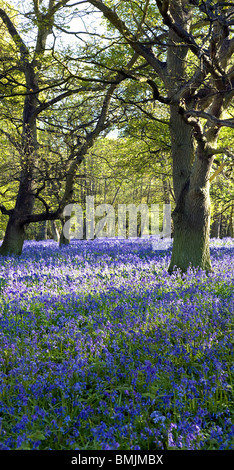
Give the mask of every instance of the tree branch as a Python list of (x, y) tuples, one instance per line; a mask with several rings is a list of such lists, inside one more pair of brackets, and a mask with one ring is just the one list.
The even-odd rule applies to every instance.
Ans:
[(47, 220), (58, 220), (61, 218), (62, 214), (62, 210), (60, 208), (53, 212), (45, 212), (37, 214), (26, 214), (22, 221), (22, 225), (25, 225), (30, 223), (34, 223)]
[[(71, 96), (76, 93), (88, 91), (87, 89), (88, 88), (83, 86), (72, 90), (69, 90), (46, 102), (41, 104), (42, 105), (38, 106), (35, 112), (35, 116), (39, 115), (40, 113), (53, 105), (61, 101), (65, 98)], [(92, 89), (92, 91), (100, 91), (100, 87), (95, 88), (97, 89)]]
[(147, 61), (153, 68), (162, 79), (164, 78), (165, 70), (165, 64), (158, 59), (156, 57), (151, 49), (151, 48), (145, 46), (139, 42), (136, 35), (132, 34), (126, 25), (125, 22), (120, 19), (116, 12), (106, 5), (100, 0), (90, 0), (89, 3), (91, 4), (103, 13), (103, 14), (111, 23), (118, 30), (135, 52), (145, 58)]
[(218, 168), (212, 175), (209, 179), (210, 182), (214, 180), (222, 171), (225, 166), (225, 163), (222, 163)]
[(13, 214), (14, 213), (14, 209), (6, 209), (6, 207), (2, 204), (0, 204), (0, 210), (3, 215), (7, 215), (9, 216)]
[(6, 12), (1, 8), (0, 9), (0, 16), (2, 20), (6, 26), (10, 35), (12, 38), (20, 53), (22, 63), (25, 65), (28, 64), (29, 51), (23, 40), (19, 34), (17, 30)]
[(161, 0), (157, 0), (157, 2), (160, 12), (162, 15), (164, 24), (174, 31), (177, 35), (179, 37), (185, 42), (196, 57), (203, 61), (204, 67), (206, 66), (208, 71), (216, 78), (220, 79), (224, 73), (219, 67), (219, 71), (213, 64), (212, 61), (208, 56), (208, 55), (203, 53), (200, 46), (196, 42), (193, 36), (188, 32), (179, 24), (175, 22), (168, 8), (162, 8), (161, 4), (163, 3), (165, 4), (169, 2), (162, 2)]
[(234, 128), (234, 118), (228, 119), (219, 119), (212, 115), (207, 112), (203, 111), (187, 110), (184, 111), (185, 116), (191, 116), (199, 118), (203, 118), (205, 119), (212, 124), (214, 124), (219, 127), (223, 127), (223, 126), (227, 127)]

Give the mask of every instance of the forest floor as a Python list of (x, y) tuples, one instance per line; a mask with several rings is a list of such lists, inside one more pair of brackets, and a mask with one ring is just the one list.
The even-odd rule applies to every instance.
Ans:
[(190, 269), (185, 276), (177, 272), (170, 276), (167, 271), (171, 252), (171, 243), (167, 241), (152, 245), (152, 241), (143, 239), (126, 241), (101, 239), (93, 241), (73, 241), (62, 249), (53, 241), (37, 242), (27, 241), (21, 257), (1, 257), (0, 265), (0, 449), (49, 449), (60, 450), (71, 449), (90, 450), (213, 449), (234, 449), (233, 348), (233, 312), (234, 308), (233, 271), (234, 239), (210, 240), (213, 272), (207, 276), (204, 272)]

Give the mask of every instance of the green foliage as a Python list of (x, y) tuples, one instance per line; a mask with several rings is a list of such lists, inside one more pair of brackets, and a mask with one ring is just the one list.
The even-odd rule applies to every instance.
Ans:
[[(69, 166), (79, 145), (93, 129), (99, 118), (102, 101), (106, 90), (119, 72), (126, 73), (125, 78), (116, 90), (112, 100), (104, 133), (76, 172), (72, 201), (84, 203), (85, 195), (94, 194), (97, 202), (142, 202), (155, 203), (169, 200), (174, 204), (172, 185), (172, 169), (168, 105), (154, 101), (154, 91), (147, 80), (151, 79), (158, 88), (161, 95), (166, 96), (168, 91), (160, 77), (141, 55), (136, 56), (132, 66), (128, 69), (128, 64), (134, 53), (126, 38), (122, 36), (108, 20), (89, 21), (90, 5), (62, 8), (48, 20), (48, 3), (41, 1), (37, 12), (36, 2), (29, 1), (31, 8), (22, 23), (13, 15), (12, 5), (0, 4), (8, 12), (26, 43), (39, 89), (38, 106), (42, 108), (37, 118), (37, 161), (34, 171), (38, 186), (38, 197), (35, 202), (35, 212), (44, 211), (46, 207), (55, 210), (63, 195)], [(8, 33), (6, 26), (2, 25), (0, 43), (2, 54), (0, 64), (0, 142), (1, 146), (0, 165), (0, 203), (11, 209), (15, 204), (23, 158), (21, 143), (23, 128), (23, 114), (26, 86), (19, 49)], [(152, 51), (159, 60), (166, 61), (168, 50), (167, 32), (157, 5), (154, 1), (120, 2), (108, 0), (104, 2), (125, 21), (128, 28), (148, 51)], [(211, 184), (212, 216), (214, 221), (218, 213), (224, 213), (223, 220), (225, 227), (229, 224), (233, 213), (233, 166), (230, 156), (216, 155), (214, 171), (223, 160), (226, 164), (224, 170)], [(194, 15), (191, 32), (196, 36), (197, 43), (203, 47), (208, 46), (210, 28), (201, 9), (191, 6)], [(53, 35), (49, 35), (48, 48), (42, 53), (37, 52), (40, 35), (36, 47), (35, 37), (46, 26), (51, 27), (54, 20)], [(186, 59), (186, 75), (180, 79), (180, 87), (193, 75), (199, 65), (199, 59), (190, 51)], [(233, 138), (230, 129), (223, 128), (219, 136), (219, 147), (228, 147), (233, 154)], [(77, 18), (80, 22), (87, 19), (86, 30), (73, 35)], [(0, 223), (0, 235), (2, 239), (8, 217), (2, 215)], [(109, 128), (116, 131), (117, 139), (107, 139)], [(76, 89), (75, 93), (56, 102), (57, 98)], [(55, 100), (52, 107), (47, 105), (51, 100)], [(71, 34), (61, 36), (63, 30)], [(205, 82), (208, 87), (209, 75)]]

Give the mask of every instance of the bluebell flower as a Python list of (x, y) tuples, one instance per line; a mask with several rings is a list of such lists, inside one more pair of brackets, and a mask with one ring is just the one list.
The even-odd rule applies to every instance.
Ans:
[(150, 414), (152, 415), (150, 415), (154, 422), (155, 423), (159, 423), (163, 424), (165, 421), (166, 419), (167, 418), (160, 413), (161, 412), (155, 411)]
[(162, 251), (152, 250), (151, 242), (140, 240), (121, 241), (107, 240), (75, 241), (60, 250), (53, 241), (39, 242), (26, 242), (22, 258), (7, 257), (0, 262), (1, 275), (7, 280), (2, 289), (0, 327), (0, 397), (1, 425), (6, 434), (2, 434), (3, 448), (14, 449), (27, 442), (27, 436), (32, 434), (31, 426), (40, 427), (46, 439), (29, 444), (35, 448), (90, 448), (95, 444), (101, 449), (124, 447), (130, 449), (147, 446), (195, 449), (205, 448), (213, 438), (219, 449), (230, 448), (233, 437), (231, 414), (230, 376), (233, 368), (228, 369), (233, 356), (233, 347), (231, 333), (231, 317), (234, 303), (231, 289), (233, 273), (233, 241), (210, 241), (214, 272), (208, 276), (200, 270), (192, 270), (181, 276), (177, 272), (169, 277), (167, 270), (171, 248)]

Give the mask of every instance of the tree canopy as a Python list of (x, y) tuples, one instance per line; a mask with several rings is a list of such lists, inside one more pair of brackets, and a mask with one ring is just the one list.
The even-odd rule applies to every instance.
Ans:
[[(226, 212), (226, 225), (233, 227), (233, 146), (232, 129), (234, 125), (233, 113), (234, 67), (233, 61), (234, 43), (233, 31), (234, 7), (233, 2), (182, 0), (150, 0), (119, 2), (112, 0), (95, 0), (71, 2), (67, 0), (32, 1), (0, 3), (1, 36), (0, 43), (0, 135), (2, 146), (1, 164), (2, 172), (1, 210), (7, 225), (0, 253), (21, 253), (27, 224), (48, 220), (63, 220), (63, 209), (67, 204), (83, 198), (88, 186), (84, 181), (100, 181), (99, 161), (103, 169), (101, 197), (116, 201), (121, 197), (120, 186), (128, 199), (127, 179), (141, 181), (141, 190), (135, 200), (147, 193), (146, 202), (151, 198), (151, 181), (159, 180), (161, 200), (172, 202), (174, 243), (170, 271), (176, 267), (184, 271), (192, 264), (208, 271), (211, 267), (209, 253), (210, 219), (213, 223)], [(106, 140), (109, 131), (114, 129), (117, 134), (116, 142)], [(114, 178), (115, 182), (108, 195), (107, 178)], [(85, 161), (92, 161), (92, 171), (88, 176)], [(110, 166), (118, 168), (116, 176), (110, 176)]]

